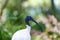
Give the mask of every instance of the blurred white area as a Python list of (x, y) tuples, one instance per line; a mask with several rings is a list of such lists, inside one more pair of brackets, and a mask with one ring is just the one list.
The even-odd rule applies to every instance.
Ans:
[(1, 0), (0, 0), (1, 3), (3, 1)]
[(54, 38), (58, 37), (56, 36), (58, 35), (54, 34)]
[(5, 22), (7, 17), (7, 10), (5, 9), (4, 8), (3, 13), (1, 19), (2, 22)]
[(51, 0), (42, 0), (44, 1), (40, 0), (28, 0), (22, 3), (23, 8), (24, 7), (26, 7), (30, 6), (35, 7), (39, 5), (40, 6), (50, 7), (51, 5)]
[(40, 0), (28, 0), (29, 4), (33, 7), (34, 7), (38, 5), (43, 5), (44, 1)]
[(56, 9), (60, 10), (60, 0), (54, 0), (54, 4), (56, 8)]
[(43, 5), (44, 3), (44, 1), (40, 0), (30, 0), (26, 1), (22, 3), (23, 7), (27, 7), (30, 6), (35, 7), (39, 5)]
[(28, 7), (29, 5), (28, 1), (24, 1), (22, 4), (23, 7)]
[(29, 10), (29, 14), (32, 16), (35, 16), (36, 14), (36, 13), (34, 9), (30, 9), (32, 10)]

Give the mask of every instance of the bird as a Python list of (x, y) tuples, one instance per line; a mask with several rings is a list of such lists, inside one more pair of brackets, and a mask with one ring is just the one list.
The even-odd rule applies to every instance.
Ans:
[[(25, 20), (26, 24), (26, 28), (21, 30), (16, 31), (13, 35), (11, 40), (31, 40), (31, 33), (30, 35), (31, 28), (31, 24), (30, 26), (29, 21), (33, 21), (34, 22), (39, 26), (41, 26), (30, 16), (26, 16)], [(42, 30), (42, 27), (41, 28)]]

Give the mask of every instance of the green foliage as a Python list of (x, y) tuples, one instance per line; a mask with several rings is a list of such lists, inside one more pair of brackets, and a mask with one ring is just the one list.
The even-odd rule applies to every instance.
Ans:
[[(6, 15), (7, 17), (6, 17), (6, 21), (5, 22), (0, 23), (0, 40), (11, 40), (12, 36), (17, 30), (20, 30), (23, 29), (27, 27), (25, 25), (27, 24), (25, 23), (25, 18), (28, 15), (32, 16), (34, 19), (38, 19), (38, 18), (36, 18), (39, 15), (41, 16), (41, 14), (48, 15), (44, 13), (49, 13), (49, 14), (52, 14), (55, 15), (59, 22), (60, 21), (60, 15), (59, 15), (60, 13), (57, 12), (56, 9), (53, 10), (50, 6), (52, 5), (49, 2), (51, 2), (49, 1), (49, 2), (47, 1), (47, 3), (45, 3), (45, 6), (44, 5), (41, 5), (41, 6), (38, 5), (38, 6), (35, 7), (31, 7), (31, 6), (27, 7), (27, 8), (25, 8), (22, 6), (22, 4), (24, 1), (27, 1), (27, 0), (8, 0), (8, 3), (7, 6), (4, 8), (5, 12), (3, 12), (3, 14), (6, 13)], [(30, 22), (30, 24), (32, 29), (37, 30), (37, 31), (41, 31), (42, 30), (44, 33), (46, 29), (45, 24), (41, 22), (39, 22), (40, 27), (32, 22)], [(32, 35), (32, 40), (43, 40), (43, 38), (39, 36), (34, 36), (34, 35)], [(57, 38), (55, 38), (54, 40), (57, 40), (60, 36), (58, 33), (57, 35), (58, 35)], [(49, 35), (53, 35), (53, 33), (51, 32), (48, 33)], [(48, 9), (48, 12), (46, 11), (46, 8)], [(45, 8), (46, 5), (47, 7)], [(54, 25), (51, 23), (52, 25)], [(41, 27), (43, 28), (41, 29)], [(48, 5), (47, 4), (48, 3)], [(50, 5), (49, 4), (50, 4)], [(58, 13), (58, 14), (57, 13)]]

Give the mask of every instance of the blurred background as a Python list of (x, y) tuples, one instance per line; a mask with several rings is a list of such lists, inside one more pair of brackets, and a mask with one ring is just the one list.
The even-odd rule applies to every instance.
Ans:
[(31, 35), (32, 39), (30, 40), (60, 40), (60, 0), (0, 0), (0, 40), (11, 40), (12, 35), (18, 30), (20, 30), (26, 28), (26, 26), (24, 25), (26, 25), (25, 21), (25, 17), (28, 15), (33, 17), (41, 26), (42, 28), (43, 26), (43, 30), (42, 31), (44, 32), (39, 31), (41, 30), (40, 27), (38, 27), (35, 23), (31, 22), (30, 22), (32, 30), (31, 31)]

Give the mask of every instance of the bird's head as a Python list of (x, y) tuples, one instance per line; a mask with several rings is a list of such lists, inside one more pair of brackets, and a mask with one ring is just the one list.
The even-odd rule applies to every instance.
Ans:
[(41, 27), (41, 31), (42, 29), (42, 28), (31, 16), (27, 16), (25, 20), (26, 24), (30, 26), (29, 21), (33, 21), (35, 23), (40, 27)]
[(34, 19), (30, 16), (27, 16), (26, 19), (26, 21), (32, 21)]
[(29, 21), (32, 21), (36, 23), (37, 24), (38, 24), (31, 16), (27, 16), (25, 20), (27, 22), (25, 23), (29, 25)]
[(38, 24), (31, 16), (27, 16), (25, 20), (27, 22), (32, 21), (36, 23), (37, 24)]

